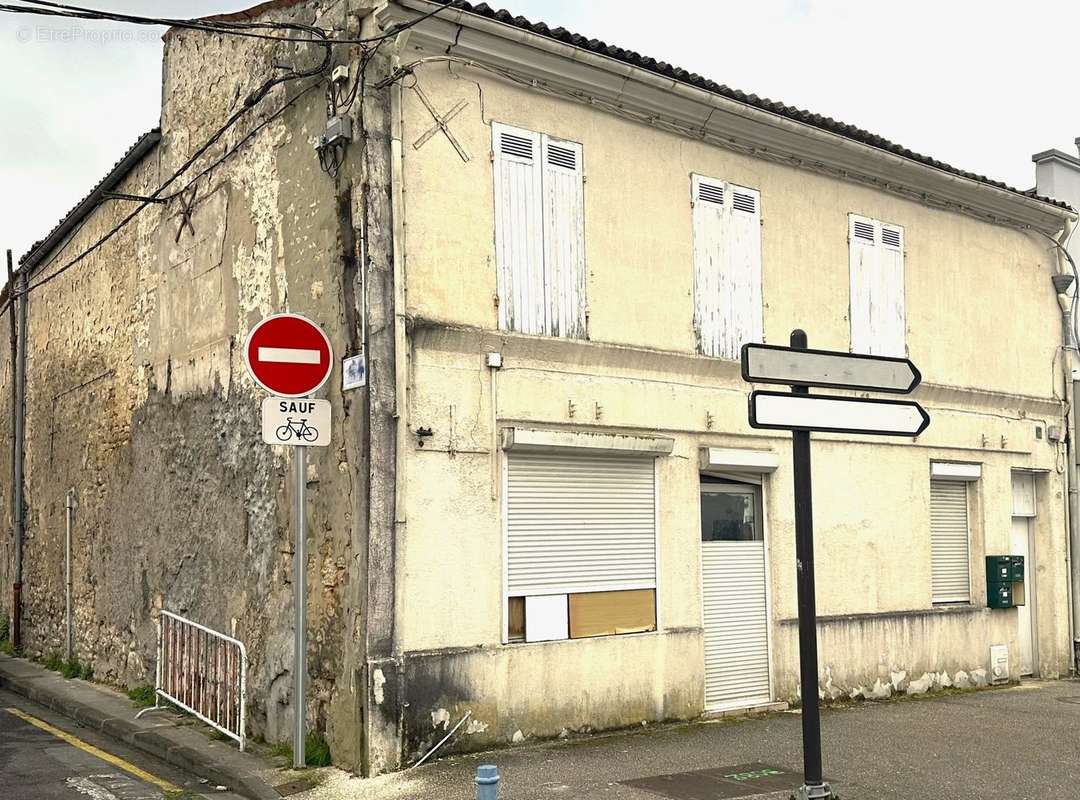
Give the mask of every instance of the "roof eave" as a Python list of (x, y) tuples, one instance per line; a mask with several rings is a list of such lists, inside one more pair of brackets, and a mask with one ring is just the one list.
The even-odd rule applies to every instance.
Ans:
[(154, 129), (142, 135), (114, 167), (109, 171), (86, 197), (75, 206), (45, 238), (36, 244), (19, 259), (19, 269), (31, 271), (49, 256), (55, 248), (61, 244), (69, 232), (100, 205), (104, 198), (104, 193), (114, 190), (130, 172), (160, 141), (161, 134), (159, 129)]
[(883, 190), (910, 196), (995, 222), (1033, 228), (1049, 234), (1060, 232), (1064, 220), (1077, 218), (1072, 209), (968, 177), (765, 110), (623, 61), (460, 8), (426, 0), (394, 0), (377, 12), (382, 26), (409, 21), (441, 5), (447, 9), (408, 30), (409, 44), (434, 53), (447, 54), (539, 82), (552, 88), (617, 104), (620, 109), (636, 113), (645, 124), (674, 123), (696, 137), (715, 144), (809, 169), (832, 172), (848, 179), (874, 184)]

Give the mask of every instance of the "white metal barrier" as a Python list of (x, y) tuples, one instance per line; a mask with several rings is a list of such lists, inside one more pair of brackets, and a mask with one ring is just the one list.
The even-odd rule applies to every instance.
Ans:
[(155, 698), (155, 707), (141, 710), (136, 716), (161, 708), (162, 699), (188, 712), (238, 742), (240, 750), (244, 752), (246, 741), (246, 684), (247, 656), (244, 644), (235, 638), (220, 633), (171, 612), (163, 610), (159, 612)]

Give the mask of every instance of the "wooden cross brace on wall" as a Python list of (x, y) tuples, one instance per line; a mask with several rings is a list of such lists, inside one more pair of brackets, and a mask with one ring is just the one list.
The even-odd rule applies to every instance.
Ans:
[(414, 142), (414, 149), (418, 149), (434, 136), (441, 131), (446, 137), (464, 162), (468, 162), (471, 157), (449, 129), (448, 122), (458, 114), (468, 105), (468, 101), (462, 100), (457, 103), (444, 115), (440, 115), (418, 84), (413, 84), (412, 88), (421, 102), (435, 120), (435, 124)]

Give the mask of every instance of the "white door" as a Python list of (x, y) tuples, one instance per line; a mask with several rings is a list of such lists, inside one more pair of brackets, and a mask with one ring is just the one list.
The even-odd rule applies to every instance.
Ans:
[(1023, 556), (1025, 561), (1025, 604), (1017, 607), (1018, 617), (1018, 631), (1020, 666), (1021, 675), (1033, 675), (1035, 646), (1034, 639), (1034, 600), (1035, 594), (1033, 549), (1031, 545), (1031, 517), (1012, 517), (1011, 554)]
[(701, 487), (701, 548), (703, 615), (705, 650), (705, 702), (708, 710), (744, 707), (771, 701), (765, 555), (760, 487), (733, 483), (703, 483)]

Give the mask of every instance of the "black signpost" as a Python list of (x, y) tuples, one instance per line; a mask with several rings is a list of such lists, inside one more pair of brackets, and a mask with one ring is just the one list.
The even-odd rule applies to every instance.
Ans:
[(844, 432), (875, 435), (919, 435), (931, 420), (918, 403), (808, 394), (810, 386), (903, 393), (911, 392), (920, 382), (922, 376), (909, 360), (808, 349), (806, 332), (796, 329), (790, 336), (790, 348), (751, 344), (742, 346), (742, 374), (745, 381), (791, 385), (791, 396), (773, 392), (751, 392), (748, 419), (753, 428), (792, 430), (792, 442), (801, 686), (804, 783), (797, 793), (798, 800), (828, 800), (833, 797), (831, 787), (823, 780), (818, 683), (810, 435), (811, 431)]

